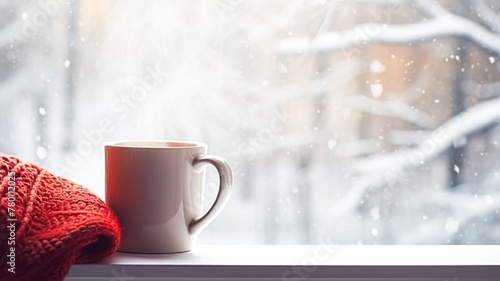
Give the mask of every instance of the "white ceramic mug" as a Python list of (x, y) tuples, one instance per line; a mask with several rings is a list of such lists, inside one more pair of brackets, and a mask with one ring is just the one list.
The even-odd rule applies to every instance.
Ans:
[[(227, 162), (222, 157), (211, 155), (206, 155), (207, 145), (202, 143), (173, 141), (124, 141), (105, 144), (105, 171), (106, 201), (116, 213), (122, 229), (122, 238), (118, 251), (137, 253), (173, 253), (190, 251), (197, 234), (218, 215), (226, 203), (232, 190), (233, 182), (232, 170)], [(202, 215), (202, 206), (204, 178), (204, 167), (210, 164), (216, 168), (220, 177), (220, 184), (218, 193), (214, 203), (206, 214)]]

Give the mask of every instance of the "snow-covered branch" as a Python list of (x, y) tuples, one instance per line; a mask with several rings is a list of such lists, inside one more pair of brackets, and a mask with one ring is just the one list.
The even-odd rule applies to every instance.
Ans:
[[(431, 161), (436, 158), (452, 146), (455, 141), (473, 134), (487, 127), (500, 121), (500, 98), (495, 99), (483, 102), (451, 118), (445, 123), (431, 133), (431, 136), (425, 139), (417, 146), (390, 154), (375, 156), (360, 161), (358, 167), (360, 171), (366, 171), (370, 173), (391, 172), (398, 172), (393, 170), (402, 168), (400, 164), (408, 164), (412, 166), (407, 168), (416, 168), (423, 164)], [(407, 163), (402, 163), (401, 159), (407, 160)]]
[(394, 100), (382, 101), (368, 98), (362, 95), (353, 95), (344, 99), (348, 104), (349, 108), (377, 115), (397, 118), (406, 121), (424, 128), (431, 128), (434, 123), (432, 118), (430, 115), (415, 108), (411, 108), (400, 100)]
[(480, 25), (470, 20), (449, 13), (448, 15), (416, 23), (397, 25), (384, 25), (376, 23), (366, 23), (352, 28), (342, 32), (325, 32), (312, 39), (306, 38), (296, 38), (284, 39), (279, 42), (277, 46), (278, 52), (285, 54), (308, 53), (322, 52), (339, 50), (350, 51), (350, 48), (362, 48), (369, 44), (376, 43), (405, 44), (416, 42), (421, 42), (440, 37), (466, 37), (480, 46), (492, 52), (500, 54), (500, 36), (485, 29)]
[(358, 161), (357, 168), (359, 175), (354, 185), (343, 198), (340, 203), (333, 207), (332, 213), (338, 215), (358, 204), (367, 190), (383, 186), (391, 185), (400, 181), (406, 180), (412, 171), (421, 166), (434, 160), (452, 146), (455, 141), (471, 135), (500, 121), (500, 98), (495, 99), (483, 102), (451, 118), (438, 128), (431, 133), (431, 136), (421, 141), (417, 146), (386, 154), (372, 156)]

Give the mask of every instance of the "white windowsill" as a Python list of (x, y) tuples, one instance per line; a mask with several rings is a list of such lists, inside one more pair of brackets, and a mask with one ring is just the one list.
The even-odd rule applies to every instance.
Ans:
[(378, 280), (457, 280), (500, 280), (500, 245), (450, 246), (446, 245), (430, 246), (409, 245), (355, 246), (287, 245), (197, 245), (191, 252), (178, 254), (147, 255), (116, 253), (99, 263), (93, 264), (77, 264), (72, 266), (65, 280), (69, 281), (84, 280), (105, 280), (109, 281), (142, 280), (219, 280), (291, 280)]

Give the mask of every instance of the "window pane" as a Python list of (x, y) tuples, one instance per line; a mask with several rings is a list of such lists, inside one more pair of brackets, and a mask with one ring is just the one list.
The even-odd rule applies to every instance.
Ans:
[[(499, 194), (500, 170), (500, 75), (500, 9), (495, 1), (402, 1), (378, 0), (258, 1), (236, 0), (192, 1), (81, 1), (0, 2), (0, 151), (34, 161), (59, 174), (84, 184), (104, 198), (104, 169), (102, 145), (105, 141), (129, 139), (189, 140), (207, 142), (210, 153), (223, 156), (231, 163), (235, 174), (235, 190), (225, 210), (198, 238), (198, 243), (279, 244), (495, 244), (500, 243)], [(207, 176), (205, 210), (213, 202), (217, 189), (217, 173), (209, 168)]]

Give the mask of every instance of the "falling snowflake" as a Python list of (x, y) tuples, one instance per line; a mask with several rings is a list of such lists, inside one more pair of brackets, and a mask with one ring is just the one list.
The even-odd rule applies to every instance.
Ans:
[(43, 159), (42, 160), (46, 158), (47, 152), (46, 154), (46, 149), (44, 147), (40, 146), (39, 146), (36, 151), (36, 153), (39, 159)]
[(373, 97), (376, 98), (380, 97), (383, 91), (383, 85), (378, 83), (372, 83), (374, 84), (370, 84), (370, 91)]
[(379, 60), (373, 60), (370, 65), (370, 69), (373, 73), (378, 74), (383, 72), (387, 69), (386, 68)]
[(42, 107), (41, 106), (38, 110), (39, 114), (43, 116), (46, 115), (46, 109)]

